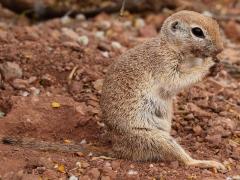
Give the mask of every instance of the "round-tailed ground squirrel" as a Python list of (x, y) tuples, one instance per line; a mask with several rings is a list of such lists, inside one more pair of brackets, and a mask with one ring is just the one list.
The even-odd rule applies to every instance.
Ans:
[(219, 26), (216, 21), (211, 18), (192, 11), (180, 11), (167, 18), (163, 24), (160, 35), (122, 54), (109, 68), (103, 86), (101, 101), (101, 106), (103, 114), (103, 120), (108, 128), (109, 134), (113, 142), (113, 149), (118, 157), (139, 161), (168, 160), (177, 160), (187, 165), (201, 167), (214, 167), (218, 169), (224, 169), (224, 166), (219, 162), (208, 160), (198, 160), (191, 158), (170, 134), (172, 117), (172, 99), (178, 92), (201, 80), (205, 76), (209, 73), (209, 69), (214, 66), (214, 59), (218, 53), (222, 51), (223, 47), (223, 43), (220, 36)]

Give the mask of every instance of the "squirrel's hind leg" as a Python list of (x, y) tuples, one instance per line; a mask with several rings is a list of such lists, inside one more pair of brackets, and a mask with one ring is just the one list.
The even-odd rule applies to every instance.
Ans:
[(167, 132), (156, 129), (152, 130), (148, 129), (143, 129), (141, 130), (134, 130), (129, 134), (127, 136), (123, 135), (114, 139), (115, 143), (113, 147), (117, 155), (123, 158), (129, 159), (137, 161), (151, 161), (162, 160), (166, 161), (177, 160), (182, 163), (186, 165), (207, 168), (213, 167), (219, 169), (226, 169), (221, 163), (215, 161), (201, 160), (196, 160), (190, 157), (185, 151)]

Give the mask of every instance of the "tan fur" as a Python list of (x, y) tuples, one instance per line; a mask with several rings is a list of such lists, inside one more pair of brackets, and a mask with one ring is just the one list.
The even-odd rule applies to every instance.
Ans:
[[(195, 12), (189, 11), (180, 11), (167, 18), (163, 25), (160, 35), (124, 53), (110, 66), (104, 82), (101, 100), (101, 106), (103, 114), (103, 119), (108, 128), (109, 134), (113, 142), (113, 150), (118, 157), (139, 161), (170, 160), (178, 160), (187, 165), (203, 167), (215, 167), (219, 169), (225, 169), (222, 164), (214, 161), (198, 160), (192, 159), (176, 141), (170, 135), (172, 114), (172, 99), (178, 92), (201, 80), (208, 72), (210, 67), (214, 64), (211, 58), (215, 56), (223, 47), (220, 36), (218, 24), (212, 19)], [(202, 27), (207, 38), (202, 39), (198, 39), (191, 34), (191, 30), (192, 26)], [(171, 24), (176, 21), (179, 21), (180, 29), (176, 33), (171, 31)], [(200, 47), (209, 49), (198, 49)]]

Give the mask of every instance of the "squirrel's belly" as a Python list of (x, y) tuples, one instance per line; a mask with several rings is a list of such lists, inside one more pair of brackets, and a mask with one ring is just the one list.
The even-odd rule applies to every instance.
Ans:
[(145, 124), (149, 123), (149, 126), (160, 129), (166, 131), (170, 131), (171, 127), (172, 109), (172, 103), (171, 99), (170, 101), (163, 100), (159, 98), (148, 97), (148, 98), (143, 99), (143, 102), (142, 111), (139, 112), (140, 118), (142, 122), (143, 120)]

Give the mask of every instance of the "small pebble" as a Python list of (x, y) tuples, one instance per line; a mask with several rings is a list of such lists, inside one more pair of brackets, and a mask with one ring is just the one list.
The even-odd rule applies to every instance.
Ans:
[(60, 103), (56, 102), (52, 102), (51, 106), (54, 108), (59, 108), (61, 106)]
[(39, 174), (43, 174), (46, 170), (46, 167), (37, 167), (36, 169)]
[(197, 125), (193, 127), (193, 130), (196, 135), (200, 135), (202, 133), (202, 129), (201, 126)]
[(78, 177), (77, 177), (73, 175), (69, 177), (69, 180), (78, 180)]
[(125, 21), (123, 24), (124, 29), (125, 28), (129, 28), (132, 27), (132, 22), (130, 21)]
[(34, 88), (36, 87), (31, 87), (30, 89), (33, 95), (35, 96), (39, 96), (40, 93), (40, 89)]
[(103, 30), (106, 30), (110, 28), (111, 27), (111, 23), (108, 21), (101, 21), (99, 25), (99, 28)]
[(84, 14), (77, 14), (76, 17), (76, 19), (81, 21), (86, 20), (86, 18)]
[(0, 112), (0, 118), (4, 117), (5, 115), (5, 113), (1, 111)]
[(25, 97), (29, 96), (31, 94), (29, 92), (25, 91), (19, 91), (19, 95)]
[(9, 62), (5, 61), (5, 62), (0, 64), (0, 70), (5, 80), (9, 80), (19, 78), (20, 80), (21, 76), (22, 78), (23, 72), (21, 68), (17, 63), (13, 62)]
[(89, 41), (88, 37), (84, 35), (85, 36), (81, 36), (78, 38), (78, 42), (81, 44), (85, 46), (88, 45)]
[(94, 80), (93, 85), (94, 89), (98, 90), (96, 91), (101, 91), (102, 89), (103, 83), (103, 79), (99, 79), (95, 81)]
[(114, 49), (118, 49), (122, 48), (122, 46), (119, 42), (115, 41), (114, 40), (111, 44), (111, 45)]
[(105, 127), (105, 124), (102, 122), (97, 121), (97, 125), (100, 127)]
[(73, 42), (69, 41), (67, 42), (63, 42), (62, 44), (66, 47), (68, 47), (76, 51), (79, 51), (81, 49), (78, 43), (77, 42)]
[(191, 113), (187, 115), (184, 117), (184, 119), (189, 120), (194, 119), (194, 115)]
[(79, 41), (79, 37), (81, 37), (77, 34), (79, 33), (77, 33), (73, 30), (69, 28), (63, 27), (61, 30), (63, 34), (64, 35), (71, 39), (75, 41)]
[(137, 171), (133, 170), (129, 170), (128, 173), (128, 175), (137, 175), (139, 173)]
[(61, 23), (65, 25), (65, 24), (69, 24), (72, 20), (69, 16), (65, 15), (67, 16), (64, 16), (60, 19)]
[(144, 19), (141, 18), (137, 18), (135, 21), (134, 25), (137, 29), (141, 28), (145, 26), (145, 22)]
[(81, 167), (81, 162), (76, 162), (76, 166), (78, 167)]
[(84, 139), (79, 143), (82, 144), (86, 144), (87, 143), (86, 139)]
[(95, 32), (95, 38), (100, 39), (98, 40), (103, 40), (104, 38), (104, 31), (99, 31)]
[(29, 85), (30, 84), (36, 81), (37, 79), (37, 77), (35, 76), (31, 76), (28, 80)]
[(150, 164), (149, 167), (152, 168), (155, 166), (152, 164)]
[(106, 58), (109, 58), (109, 52), (105, 51), (100, 53), (102, 54), (102, 56)]
[(131, 163), (130, 168), (132, 168), (133, 170), (134, 166), (133, 163), (132, 165)]

